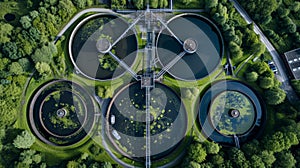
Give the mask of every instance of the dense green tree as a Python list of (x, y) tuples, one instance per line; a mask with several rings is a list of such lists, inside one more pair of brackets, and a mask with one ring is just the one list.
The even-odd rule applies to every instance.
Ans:
[(111, 8), (120, 9), (122, 9), (126, 7), (126, 0), (112, 0), (111, 4)]
[(217, 10), (221, 17), (222, 15), (223, 19), (220, 19), (225, 23), (221, 24), (221, 25), (225, 24), (228, 20), (229, 19), (228, 10), (226, 6), (224, 5), (221, 4), (223, 3), (218, 3), (217, 8), (219, 10)]
[(225, 160), (223, 164), (222, 163), (220, 167), (225, 168), (234, 168), (234, 166), (231, 160)]
[(20, 19), (20, 22), (23, 28), (26, 29), (30, 28), (32, 24), (30, 23), (32, 22), (31, 18), (27, 15), (26, 16), (22, 16)]
[(243, 56), (243, 52), (239, 45), (234, 42), (231, 41), (229, 44), (229, 48), (232, 58), (233, 58), (237, 59), (242, 57)]
[(153, 0), (149, 2), (151, 3), (150, 4), (151, 8), (157, 8), (158, 6), (158, 0)]
[(77, 7), (81, 9), (85, 8), (86, 6), (86, 0), (73, 0), (74, 3), (76, 7)]
[(0, 58), (0, 71), (5, 71), (5, 70), (11, 62), (8, 58)]
[(219, 13), (218, 12), (214, 14), (213, 19), (219, 24), (223, 27), (226, 23), (226, 18)]
[(221, 167), (222, 164), (224, 164), (224, 160), (223, 156), (219, 155), (212, 155), (209, 160), (210, 160), (210, 163), (211, 161), (214, 166), (215, 164), (215, 167)]
[(260, 21), (261, 24), (264, 25), (268, 25), (272, 20), (273, 19), (271, 15), (267, 15), (267, 16), (262, 17)]
[(196, 1), (194, 0), (182, 0), (182, 2), (184, 5), (188, 5)]
[(286, 144), (286, 148), (289, 148), (294, 145), (298, 145), (299, 143), (299, 141), (297, 137), (297, 134), (293, 132), (284, 132), (284, 135)]
[(100, 66), (105, 69), (111, 71), (117, 70), (116, 69), (118, 66), (118, 62), (113, 58), (109, 55), (105, 55), (103, 56), (102, 56), (99, 58)]
[(188, 157), (192, 160), (196, 162), (201, 163), (204, 161), (205, 161), (207, 154), (201, 143), (194, 142), (196, 143), (192, 143), (189, 147), (188, 152)]
[(254, 54), (256, 56), (261, 56), (266, 50), (266, 48), (264, 44), (259, 42), (259, 43), (254, 44), (253, 47), (256, 48), (255, 52), (251, 54)]
[(34, 10), (30, 12), (30, 16), (32, 20), (38, 17), (39, 15), (38, 11)]
[(17, 62), (13, 62), (10, 66), (9, 68), (9, 72), (13, 75), (19, 75), (23, 73), (23, 69), (21, 65)]
[[(6, 100), (2, 98), (0, 98), (0, 116), (0, 128), (2, 128), (10, 125), (13, 124), (16, 118), (17, 113), (17, 109), (15, 108), (16, 104), (15, 104), (10, 101)], [(8, 90), (12, 92), (14, 92), (14, 90), (12, 90), (9, 88), (5, 87), (2, 85), (0, 85), (0, 90), (2, 95), (9, 96), (11, 95), (7, 94), (6, 94)], [(4, 91), (3, 89), (9, 89)], [(18, 92), (18, 90), (15, 91)], [(18, 95), (13, 95), (16, 96)], [(12, 97), (15, 98), (17, 97)], [(12, 85), (14, 85), (13, 83)]]
[(297, 93), (300, 93), (300, 80), (296, 80), (295, 79), (291, 80), (291, 83), (293, 87)]
[(259, 86), (264, 89), (268, 89), (273, 87), (274, 86), (274, 82), (273, 78), (269, 77), (260, 77), (259, 80)]
[(278, 131), (273, 134), (269, 136), (264, 137), (263, 144), (264, 144), (264, 148), (269, 151), (274, 152), (280, 152), (284, 150), (285, 149), (286, 149), (284, 137), (284, 134), (282, 132)]
[(263, 0), (265, 1), (257, 0), (250, 0), (248, 1), (240, 1), (240, 2), (253, 17), (254, 15), (254, 19), (256, 20), (260, 20), (262, 16), (269, 16), (277, 9), (279, 5), (277, 1), (275, 0)]
[(251, 72), (249, 72), (245, 73), (245, 77), (248, 82), (253, 82), (257, 81), (258, 77), (258, 76), (257, 72), (253, 71)]
[(27, 166), (33, 167), (38, 166), (38, 164), (42, 162), (42, 155), (38, 153), (34, 150), (26, 150), (21, 153), (20, 154), (19, 161), (16, 163), (15, 163), (17, 167), (23, 166), (25, 167), (29, 167)]
[(13, 28), (13, 26), (8, 23), (0, 22), (0, 44), (3, 43), (9, 42), (10, 40), (10, 36), (12, 32)]
[(185, 166), (188, 168), (202, 168), (200, 164), (194, 161), (191, 161), (188, 163), (189, 164)]
[(282, 18), (280, 23), (281, 25), (281, 31), (284, 32), (291, 33), (295, 33), (297, 29), (297, 26), (294, 22), (290, 17), (287, 16)]
[(273, 153), (274, 152), (270, 152), (266, 150), (265, 150), (263, 151), (259, 154), (259, 155), (264, 163), (266, 167), (271, 167), (273, 163), (274, 163), (276, 159)]
[(58, 13), (60, 17), (60, 19), (61, 17), (63, 21), (68, 20), (74, 13), (75, 15), (76, 9), (74, 5), (73, 5), (72, 1), (68, 0), (60, 0), (58, 4)]
[(39, 31), (39, 30), (34, 27), (31, 27), (28, 31), (30, 37), (32, 41), (34, 41), (38, 42), (41, 37), (41, 35)]
[(277, 154), (276, 155), (276, 159), (275, 164), (274, 162), (275, 167), (280, 168), (294, 168), (296, 163), (296, 161), (293, 155), (290, 151), (283, 151)]
[(270, 89), (266, 91), (265, 90), (264, 96), (266, 100), (267, 103), (271, 105), (277, 105), (281, 103), (285, 100), (286, 96), (286, 94), (283, 89), (277, 88), (273, 88), (271, 89)]
[(31, 147), (35, 141), (35, 137), (30, 133), (26, 130), (24, 131), (14, 139), (13, 144), (16, 148), (21, 149), (27, 149)]
[(113, 168), (112, 164), (109, 162), (102, 162), (101, 164), (101, 168)]
[(87, 0), (87, 6), (91, 6), (95, 3), (94, 2), (93, 0)]
[(261, 77), (263, 77), (274, 78), (275, 76), (273, 71), (268, 67), (266, 71), (262, 74), (261, 73)]
[(280, 6), (277, 10), (277, 15), (281, 18), (287, 17), (289, 14), (290, 12), (291, 11), (283, 6)]
[(3, 47), (3, 51), (4, 55), (13, 60), (15, 60), (21, 57), (21, 56), (18, 51), (18, 47), (16, 43), (14, 42), (8, 42), (4, 44)]
[(291, 10), (295, 13), (297, 13), (300, 9), (300, 2), (294, 1), (293, 5), (290, 6), (290, 10)]
[(37, 71), (38, 71), (40, 75), (44, 76), (50, 74), (51, 72), (51, 68), (49, 64), (44, 62), (40, 62), (36, 63), (35, 67)]
[(264, 162), (263, 162), (262, 158), (256, 155), (252, 155), (250, 159), (251, 167), (256, 168), (265, 168)]
[(191, 168), (201, 168), (201, 165), (198, 163), (189, 159), (190, 158), (185, 158), (181, 164), (180, 166), (182, 167)]
[(23, 51), (23, 55), (28, 55), (32, 54), (33, 50), (33, 48), (35, 48), (37, 44), (37, 43), (33, 41), (29, 38), (27, 38), (28, 33), (26, 33), (26, 36), (25, 36), (21, 34), (18, 35), (17, 40), (16, 40), (20, 47), (19, 46), (19, 51), (20, 49), (22, 53)]
[(164, 8), (168, 7), (168, 0), (160, 0), (159, 2), (159, 6), (160, 8)]
[(274, 41), (278, 42), (281, 38), (278, 34), (273, 31), (273, 30), (268, 29), (264, 32), (266, 32), (266, 35), (273, 39)]
[(260, 145), (259, 141), (258, 141), (254, 139), (254, 140), (251, 141), (247, 143), (242, 146), (242, 150), (247, 156), (251, 156), (254, 155), (259, 154), (261, 150), (260, 149)]
[(111, 98), (113, 94), (113, 89), (112, 91), (111, 87), (105, 86), (97, 86), (96, 89), (97, 95), (102, 98)]
[(248, 28), (245, 29), (244, 32), (242, 47), (243, 49), (247, 49), (246, 50), (249, 54), (253, 54), (257, 52), (257, 43), (261, 43), (260, 42), (258, 35), (254, 32), (252, 26), (253, 28), (253, 24), (248, 25)]
[(50, 63), (51, 61), (53, 56), (57, 54), (57, 50), (56, 46), (52, 43), (48, 43), (48, 45), (46, 45), (41, 48), (37, 49), (33, 55), (31, 57), (35, 64), (36, 63), (41, 62)]
[(209, 154), (218, 154), (219, 150), (220, 152), (220, 147), (217, 143), (211, 142), (205, 142), (204, 144), (205, 150), (206, 148), (206, 153)]
[(267, 64), (264, 62), (254, 62), (256, 63), (252, 64), (251, 68), (257, 72), (257, 73), (261, 75), (262, 74), (268, 70), (269, 69), (268, 64)]
[(144, 0), (133, 0), (134, 4), (137, 9), (143, 9), (144, 7)]
[(300, 44), (300, 33), (299, 32), (295, 32), (293, 35), (294, 41), (296, 45)]
[(218, 4), (218, 0), (205, 0), (205, 4), (207, 9), (213, 8), (217, 6)]
[(90, 146), (89, 149), (89, 150), (91, 153), (92, 154), (95, 156), (96, 156), (102, 153), (103, 151), (101, 147), (95, 144), (94, 144)]
[(84, 166), (77, 162), (78, 161), (71, 160), (73, 161), (69, 161), (66, 166), (68, 168), (77, 168), (86, 167), (86, 165), (84, 165)]
[(234, 167), (239, 167), (248, 168), (250, 165), (249, 161), (246, 158), (243, 152), (237, 148), (231, 148), (230, 150), (229, 148), (228, 155), (229, 159), (231, 160)]
[(18, 60), (18, 62), (22, 68), (25, 72), (31, 72), (33, 67), (31, 62), (30, 62), (28, 58), (22, 58)]

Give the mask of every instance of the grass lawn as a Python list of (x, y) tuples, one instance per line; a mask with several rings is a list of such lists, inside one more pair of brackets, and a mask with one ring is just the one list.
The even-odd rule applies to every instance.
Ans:
[[(131, 75), (128, 73), (121, 77), (110, 81), (96, 81), (86, 78), (79, 74), (74, 73), (74, 67), (68, 55), (68, 47), (69, 39), (66, 38), (65, 40), (57, 42), (58, 55), (54, 58), (55, 60), (52, 64), (52, 68), (54, 72), (54, 75), (44, 79), (36, 81), (34, 78), (31, 79), (24, 97), (25, 102), (20, 113), (19, 118), (15, 124), (16, 128), (20, 128), (30, 130), (30, 129), (27, 119), (27, 105), (29, 102), (36, 89), (49, 80), (53, 79), (62, 78), (73, 81), (90, 88), (89, 90), (93, 96), (93, 89), (99, 85), (112, 87), (112, 90), (116, 91), (119, 89), (131, 79)], [(77, 144), (66, 147), (59, 147), (48, 145), (37, 139), (35, 145), (34, 143), (33, 148), (45, 154), (46, 161), (50, 166), (57, 165), (64, 160), (71, 159), (80, 154), (85, 152), (90, 154), (96, 161), (106, 161), (115, 162), (105, 151), (95, 157), (90, 153), (89, 148), (94, 144), (100, 145), (103, 149), (101, 136), (97, 135), (91, 135), (92, 137), (87, 136), (84, 140)], [(180, 88), (184, 87), (186, 88), (197, 87), (200, 93), (202, 92), (213, 82), (224, 79), (237, 79), (224, 74), (223, 66), (226, 62), (225, 56), (223, 56), (220, 65), (209, 75), (197, 81), (189, 82), (179, 81), (166, 74), (163, 79), (163, 83), (169, 86), (175, 90), (180, 94)], [(199, 110), (199, 102), (201, 93), (189, 98), (183, 98), (182, 100), (185, 106), (188, 116), (187, 137), (191, 136), (193, 134), (197, 133), (200, 138), (204, 140), (206, 139), (201, 135), (201, 130), (197, 128), (197, 118)], [(0, 6), (5, 8), (0, 11), (1, 19), (4, 20), (4, 15), (11, 12), (16, 15), (17, 18), (10, 24), (19, 24), (19, 17), (27, 13), (31, 9), (26, 7), (26, 1), (13, 2), (0, 2)], [(172, 161), (186, 148), (186, 145), (182, 145), (179, 150), (172, 152), (167, 158), (153, 164), (157, 166), (163, 165)], [(203, 1), (194, 1), (188, 6), (184, 5), (177, 0), (175, 0), (175, 8), (203, 8)], [(137, 56), (136, 61), (132, 68), (136, 72), (143, 67), (143, 53), (139, 52)], [(64, 35), (65, 37), (69, 37), (72, 32), (72, 30), (81, 19), (91, 14), (90, 13), (83, 16), (66, 31)], [(134, 161), (128, 159), (116, 153), (117, 156), (125, 162), (129, 162), (134, 164)], [(275, 123), (271, 120), (269, 125), (266, 130), (271, 130)], [(144, 46), (144, 41), (138, 37), (140, 48)], [(191, 141), (187, 138), (182, 143), (187, 144)], [(250, 55), (247, 55), (236, 61), (239, 62)], [(240, 74), (243, 74), (247, 67), (245, 66)], [(99, 128), (94, 128), (93, 132), (99, 131)], [(138, 29), (137, 33), (141, 33)], [(273, 115), (274, 120), (274, 114), (268, 114), (269, 115)]]

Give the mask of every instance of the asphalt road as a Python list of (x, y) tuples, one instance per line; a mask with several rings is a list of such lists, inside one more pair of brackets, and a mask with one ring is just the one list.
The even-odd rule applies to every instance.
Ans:
[(300, 101), (300, 100), (296, 93), (293, 89), (290, 83), (290, 81), (287, 74), (286, 73), (288, 72), (286, 67), (284, 63), (279, 54), (271, 43), (254, 21), (253, 21), (247, 13), (243, 8), (237, 1), (238, 0), (230, 0), (233, 4), (235, 8), (240, 14), (248, 24), (253, 23), (254, 25), (254, 30), (256, 34), (260, 35), (260, 39), (266, 47), (273, 59), (277, 67), (278, 71), (278, 75), (276, 75), (277, 79), (281, 81), (282, 83), (282, 87), (280, 88), (284, 89), (287, 94), (287, 96), (288, 100), (292, 103), (296, 103)]

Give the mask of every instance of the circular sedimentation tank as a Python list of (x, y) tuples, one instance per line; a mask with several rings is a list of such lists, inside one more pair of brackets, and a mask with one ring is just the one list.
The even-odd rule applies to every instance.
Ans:
[[(106, 139), (112, 148), (124, 156), (142, 163), (145, 161), (145, 157), (146, 143), (145, 139), (146, 133), (146, 120), (145, 89), (141, 89), (141, 82), (135, 82), (126, 86), (119, 91), (109, 103), (105, 117), (105, 133)], [(187, 130), (187, 115), (183, 104), (179, 96), (170, 88), (160, 83), (155, 83), (155, 87), (151, 91), (150, 109), (151, 119), (150, 128), (151, 138), (151, 158), (153, 161), (161, 159), (169, 155), (181, 145), (184, 138), (185, 138)]]
[[(215, 24), (204, 16), (196, 14), (180, 14), (182, 15), (177, 15), (169, 20), (167, 23), (169, 29), (164, 29), (160, 32), (158, 36), (156, 45), (158, 58), (162, 66), (164, 67), (175, 58), (182, 52), (185, 51), (186, 53), (173, 67), (168, 70), (168, 73), (177, 79), (191, 81), (195, 80), (199, 80), (207, 76), (215, 70), (219, 64), (224, 52), (223, 39), (219, 30)], [(174, 34), (177, 38), (177, 39), (172, 35)], [(173, 31), (171, 34), (169, 30)]]
[(109, 51), (116, 55), (119, 59), (124, 61), (130, 67), (134, 65), (136, 59), (137, 53), (137, 40), (135, 32), (131, 29), (125, 33), (122, 39), (115, 44), (114, 43), (125, 31), (129, 27), (128, 23), (117, 15), (111, 14), (105, 13), (107, 14), (96, 14), (89, 16), (81, 21), (75, 28), (72, 33), (69, 42), (69, 52), (70, 58), (76, 70), (86, 77), (95, 80), (105, 81), (106, 80), (111, 80), (119, 77), (127, 71), (117, 64), (119, 63), (113, 59), (109, 54)]
[(199, 112), (199, 116), (198, 118), (202, 132), (211, 140), (221, 144), (231, 146), (235, 146), (236, 144), (234, 137), (238, 138), (240, 144), (244, 143), (249, 140), (255, 138), (261, 131), (261, 129), (264, 125), (266, 118), (266, 110), (263, 103), (261, 98), (248, 86), (240, 81), (230, 80), (224, 80), (212, 84), (204, 93), (200, 101)]
[(55, 80), (47, 83), (40, 87), (33, 96), (28, 107), (28, 119), (32, 130), (40, 140), (48, 144), (58, 146), (67, 146), (75, 144), (83, 140), (88, 133), (92, 130), (95, 120), (94, 116), (96, 111), (95, 109), (96, 105), (94, 103), (93, 98), (89, 95), (85, 89), (76, 83), (65, 80)]

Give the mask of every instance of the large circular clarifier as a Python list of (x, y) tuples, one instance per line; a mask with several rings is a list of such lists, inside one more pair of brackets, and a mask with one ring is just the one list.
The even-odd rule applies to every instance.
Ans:
[[(145, 89), (141, 89), (141, 84), (137, 82), (128, 85), (116, 94), (109, 105), (106, 117), (106, 134), (114, 149), (123, 155), (132, 159), (136, 159), (143, 162), (146, 151), (146, 122), (145, 117), (146, 119)], [(187, 115), (184, 107), (180, 99), (176, 93), (168, 87), (160, 83), (156, 83), (154, 88), (151, 91), (150, 109), (151, 121), (150, 129), (151, 137), (151, 160), (160, 159), (167, 155), (176, 148), (185, 136), (187, 128)]]
[(249, 140), (254, 138), (260, 133), (263, 126), (266, 118), (266, 114), (264, 104), (260, 101), (262, 101), (251, 88), (244, 84), (238, 81), (231, 80), (227, 81), (224, 80), (213, 84), (203, 95), (200, 102), (199, 113), (199, 121), (202, 131), (205, 135), (205, 136), (214, 141), (226, 145), (235, 146), (239, 143), (244, 143)]
[(81, 72), (85, 76), (92, 79), (101, 80), (110, 80), (116, 78), (120, 76), (126, 72), (126, 70), (120, 66), (118, 62), (110, 56), (109, 52), (113, 53), (121, 60), (123, 60), (130, 68), (134, 63), (136, 58), (137, 50), (137, 39), (135, 34), (132, 29), (126, 32), (126, 30), (129, 26), (128, 23), (121, 18), (115, 15), (111, 14), (96, 14), (88, 17), (81, 21), (76, 27), (72, 33), (69, 43), (69, 52), (71, 60), (77, 71)]
[(255, 119), (256, 113), (254, 106), (250, 98), (246, 95), (240, 92), (234, 91), (225, 91), (220, 93), (211, 101), (211, 105), (209, 111), (209, 116), (213, 126), (216, 130), (222, 134), (227, 135), (240, 135), (244, 134), (249, 130), (250, 130), (253, 124)]
[(43, 85), (35, 94), (31, 100), (29, 108), (29, 121), (31, 128), (37, 137), (42, 141), (48, 144), (58, 146), (68, 146), (76, 143), (84, 139), (84, 138), (91, 130), (94, 124), (95, 120), (95, 105), (92, 97), (88, 94), (86, 90), (79, 85), (73, 82), (64, 80), (54, 80)]
[[(159, 60), (163, 67), (173, 60), (178, 54), (184, 51), (186, 52), (186, 55), (176, 63), (173, 67), (168, 70), (168, 73), (178, 79), (183, 80), (197, 80), (205, 77), (215, 70), (220, 63), (221, 58), (223, 54), (223, 40), (220, 32), (216, 26), (212, 22), (206, 18), (200, 15), (194, 14), (181, 14), (183, 15), (178, 15), (170, 19), (167, 23), (169, 29), (165, 29), (158, 34), (157, 47), (157, 52)], [(173, 33), (177, 38), (175, 38), (172, 34)], [(171, 34), (169, 30), (171, 30)]]

